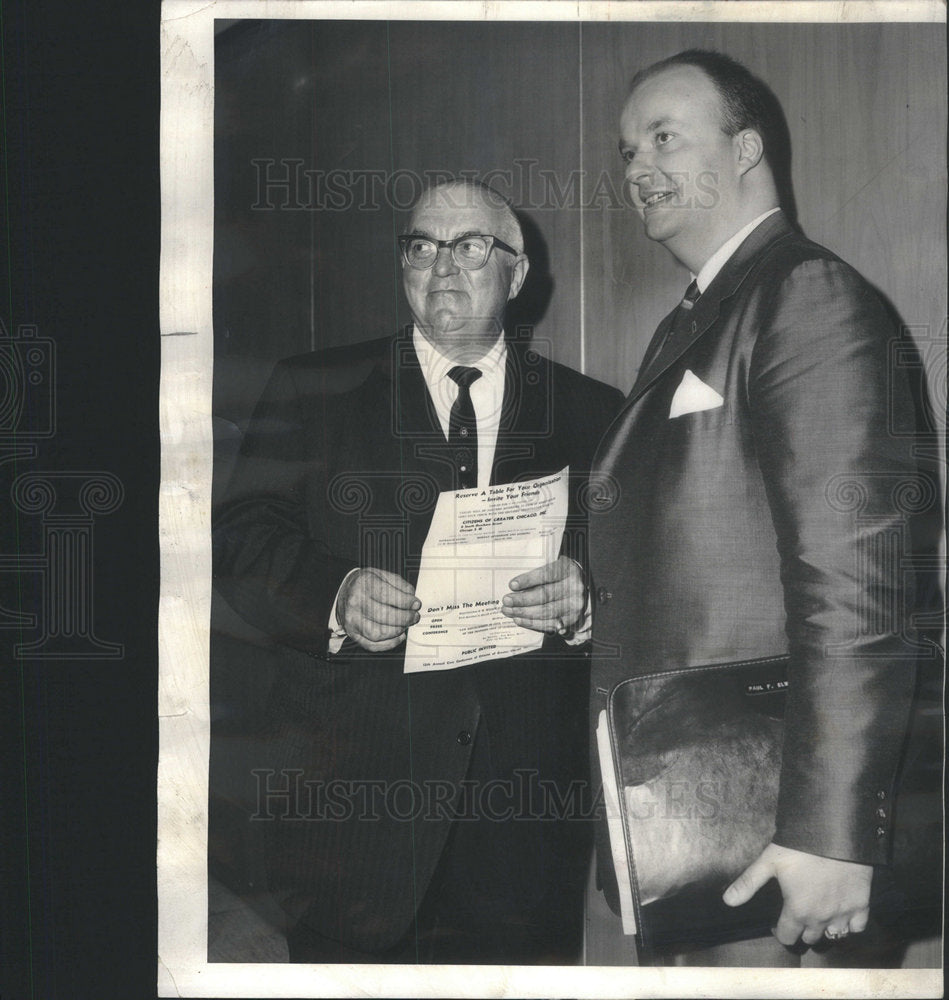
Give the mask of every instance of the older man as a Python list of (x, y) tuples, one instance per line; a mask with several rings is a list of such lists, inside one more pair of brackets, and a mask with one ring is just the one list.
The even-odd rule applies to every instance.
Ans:
[[(894, 780), (914, 685), (913, 643), (902, 635), (911, 596), (886, 540), (904, 538), (903, 516), (894, 507), (894, 486), (915, 480), (908, 440), (889, 434), (889, 421), (911, 423), (909, 388), (889, 367), (887, 347), (896, 333), (878, 296), (851, 267), (795, 230), (778, 206), (782, 115), (767, 87), (725, 55), (693, 50), (668, 59), (637, 74), (619, 124), (625, 173), (648, 237), (662, 244), (694, 277), (681, 304), (663, 321), (650, 344), (631, 393), (599, 449), (594, 465), (612, 500), (591, 521), (591, 563), (599, 594), (593, 676), (595, 714), (616, 682), (632, 674), (789, 654), (789, 687), (777, 819), (773, 841), (723, 895), (727, 905), (743, 904), (772, 877), (779, 883), (784, 903), (771, 940), (706, 950), (691, 957), (696, 964), (788, 965), (800, 960), (790, 947), (860, 933), (867, 925), (872, 866), (888, 860)], [(863, 500), (859, 519), (835, 491), (855, 490)]]
[[(600, 435), (621, 401), (618, 393), (504, 337), (501, 317), (524, 283), (529, 265), (516, 216), (496, 192), (470, 181), (432, 187), (421, 199), (400, 242), (403, 284), (415, 325), (397, 336), (280, 362), (246, 434), (238, 467), (215, 522), (215, 583), (239, 615), (281, 642), (281, 666), (267, 715), (274, 730), (272, 788), (292, 789), (290, 806), (270, 822), (269, 880), (297, 922), (289, 937), (291, 961), (573, 962), (578, 958), (587, 840), (584, 812), (587, 660), (573, 630), (583, 619), (586, 592), (576, 560), (583, 523), (575, 498)], [(541, 569), (514, 576), (503, 609), (521, 627), (545, 633), (542, 649), (529, 653), (444, 671), (404, 674), (403, 643), (421, 608), (414, 591), (420, 556), (439, 492), (540, 478), (570, 465), (573, 497), (562, 557)]]

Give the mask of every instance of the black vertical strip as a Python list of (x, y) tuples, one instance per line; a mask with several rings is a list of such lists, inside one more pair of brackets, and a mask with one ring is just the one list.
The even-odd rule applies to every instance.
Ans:
[[(0, 779), (0, 997), (19, 1000), (146, 998), (156, 995), (155, 774), (157, 760), (158, 438), (159, 87), (159, 4), (110, 0), (89, 4), (25, 0), (4, 0), (0, 6), (0, 142), (0, 367), (25, 377), (2, 383), (5, 394), (21, 394), (0, 427)], [(97, 517), (87, 539), (63, 530), (64, 551), (89, 561), (65, 589), (47, 573), (42, 541), (49, 514), (19, 506), (11, 487), (24, 474), (57, 481), (60, 501), (77, 507), (66, 486), (106, 472), (121, 483), (122, 503)], [(70, 642), (86, 629), (122, 650), (120, 656), (96, 658), (74, 648), (59, 658), (36, 655), (45, 622), (63, 624)], [(28, 351), (31, 336), (43, 350)], [(3, 611), (22, 618), (12, 624)]]

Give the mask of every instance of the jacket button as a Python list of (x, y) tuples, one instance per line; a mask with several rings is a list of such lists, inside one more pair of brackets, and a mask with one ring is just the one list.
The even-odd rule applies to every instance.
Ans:
[(880, 801), (884, 801), (886, 798), (886, 792), (882, 790), (881, 790), (877, 792), (877, 797)]
[(597, 600), (602, 605), (608, 603), (612, 598), (612, 593), (604, 587), (599, 587), (597, 591)]
[(876, 817), (879, 819), (884, 820), (887, 818), (887, 814), (885, 808), (879, 807), (876, 811)]
[(885, 836), (886, 832), (885, 828), (881, 826), (878, 826), (875, 831), (877, 838), (881, 838)]
[(472, 737), (470, 731), (466, 730), (462, 730), (457, 735), (456, 739), (459, 744), (465, 746), (470, 744)]

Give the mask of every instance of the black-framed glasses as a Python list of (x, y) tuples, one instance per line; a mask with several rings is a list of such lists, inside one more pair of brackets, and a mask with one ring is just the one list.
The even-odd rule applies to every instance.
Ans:
[(431, 268), (436, 262), (439, 250), (443, 247), (449, 247), (452, 261), (460, 268), (469, 270), (480, 269), (486, 265), (494, 247), (519, 257), (519, 252), (493, 235), (479, 234), (470, 234), (451, 240), (436, 240), (428, 237), (415, 235), (403, 235), (398, 237), (398, 243), (405, 262), (413, 268), (422, 270)]

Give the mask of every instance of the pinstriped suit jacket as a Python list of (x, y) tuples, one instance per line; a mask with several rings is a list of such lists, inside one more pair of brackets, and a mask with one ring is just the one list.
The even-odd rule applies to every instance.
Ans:
[[(420, 552), (439, 490), (454, 488), (445, 442), (408, 335), (286, 360), (278, 365), (253, 417), (232, 482), (215, 520), (215, 585), (239, 615), (280, 642), (280, 669), (265, 716), (271, 736), (264, 766), (289, 775), (294, 802), (268, 823), (270, 886), (318, 933), (364, 951), (384, 950), (407, 932), (443, 849), (452, 822), (449, 809), (467, 769), (472, 747), (469, 735), (486, 726), (497, 778), (511, 778), (519, 768), (532, 770), (566, 790), (572, 780), (587, 780), (586, 721), (589, 658), (552, 636), (536, 654), (453, 671), (404, 676), (401, 651), (371, 655), (348, 641), (337, 656), (327, 657), (327, 619), (341, 580), (356, 565), (375, 565), (415, 582)], [(495, 484), (540, 476), (571, 465), (573, 502), (569, 532), (573, 554), (584, 560), (585, 521), (575, 501), (600, 435), (621, 401), (619, 393), (512, 342), (493, 473)], [(547, 824), (543, 835), (517, 864), (548, 906), (562, 905), (561, 889), (578, 899), (583, 877), (583, 835), (563, 824)], [(403, 788), (388, 805), (362, 806), (374, 782), (377, 789)], [(409, 782), (429, 797), (420, 811), (414, 808)], [(352, 804), (343, 781), (362, 787)]]

